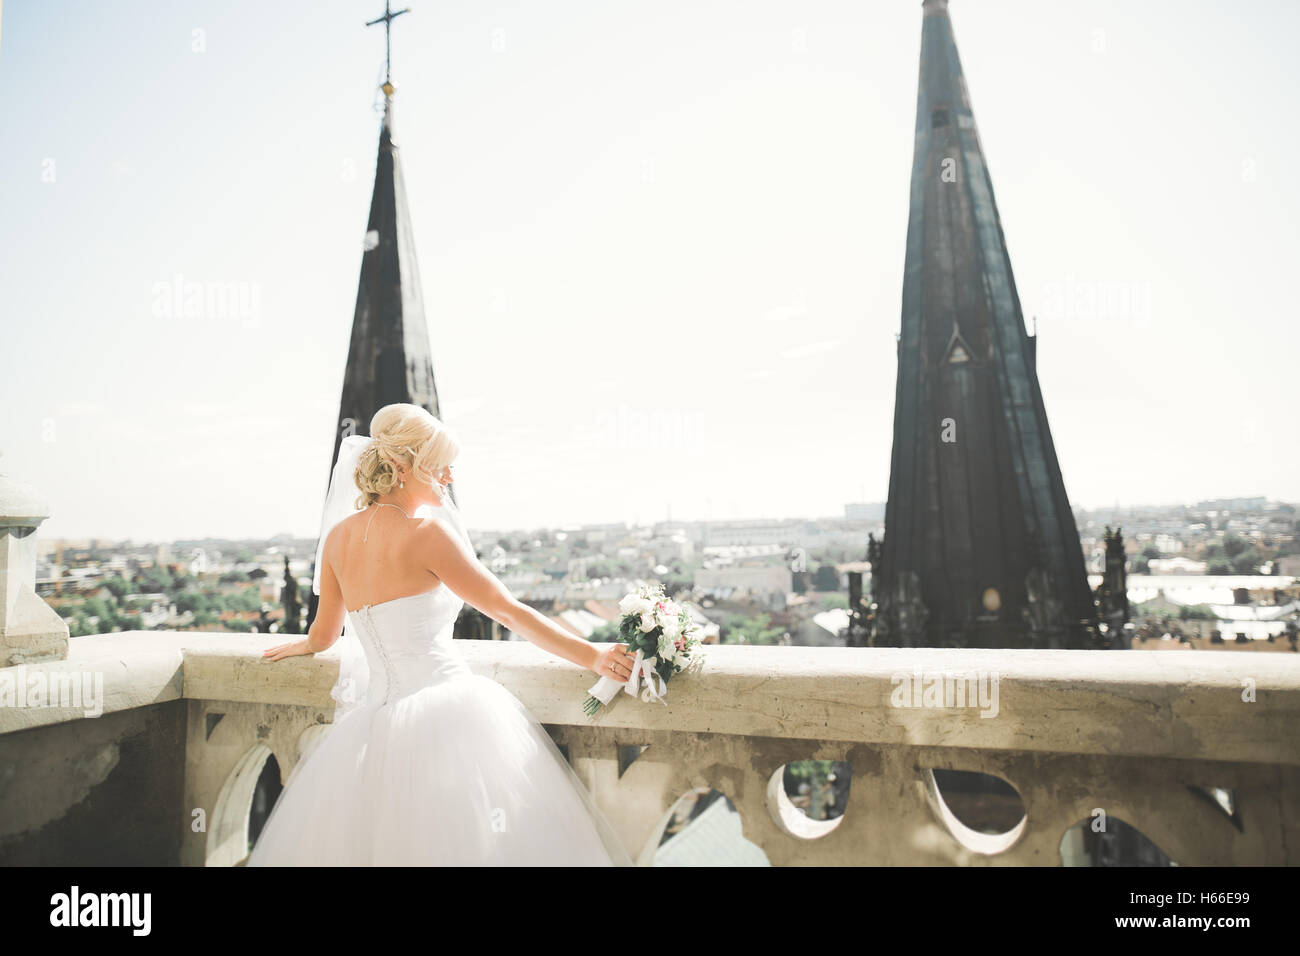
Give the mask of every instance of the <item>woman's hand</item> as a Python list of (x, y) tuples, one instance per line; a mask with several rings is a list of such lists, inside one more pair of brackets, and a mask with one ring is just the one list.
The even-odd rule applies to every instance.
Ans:
[(594, 672), (603, 677), (609, 677), (621, 683), (626, 683), (630, 677), (635, 660), (635, 656), (627, 654), (627, 644), (618, 643), (608, 646), (598, 654), (595, 665), (591, 668)]
[(264, 651), (264, 657), (272, 662), (295, 656), (309, 655), (314, 653), (309, 647), (307, 638), (290, 643), (279, 645)]

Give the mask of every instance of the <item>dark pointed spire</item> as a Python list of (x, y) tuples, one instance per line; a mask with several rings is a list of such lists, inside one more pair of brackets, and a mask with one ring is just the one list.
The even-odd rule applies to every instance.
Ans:
[(954, 38), (946, 0), (925, 0), (904, 285), (891, 473), (881, 571), (873, 588), (880, 607), (880, 643), (910, 645), (1031, 647), (1088, 646), (1094, 638), (1095, 615), (1078, 536), (1054, 448), (1004, 237)]
[[(389, 63), (384, 86), (384, 112), (380, 132), (374, 187), (366, 232), (357, 299), (331, 462), (336, 458), (342, 438), (351, 433), (366, 434), (371, 416), (386, 404), (404, 402), (418, 405), (441, 417), (434, 379), (429, 333), (422, 300), (420, 278), (398, 145), (393, 131), (393, 88)], [(385, 22), (386, 32), (393, 18), (407, 11), (389, 12), (372, 23)]]

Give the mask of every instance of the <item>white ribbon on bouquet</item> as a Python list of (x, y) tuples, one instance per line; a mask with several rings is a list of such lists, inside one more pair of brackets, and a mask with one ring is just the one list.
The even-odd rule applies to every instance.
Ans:
[(587, 693), (607, 706), (621, 689), (631, 696), (638, 697), (644, 702), (656, 700), (665, 705), (666, 683), (655, 669), (657, 657), (643, 657), (643, 651), (637, 650), (631, 675), (625, 683), (603, 676), (598, 681)]

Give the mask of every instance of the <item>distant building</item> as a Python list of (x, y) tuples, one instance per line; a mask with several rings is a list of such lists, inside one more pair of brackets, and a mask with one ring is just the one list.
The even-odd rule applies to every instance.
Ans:
[(1174, 535), (1166, 534), (1158, 534), (1154, 536), (1153, 542), (1154, 546), (1163, 554), (1175, 554), (1182, 551), (1184, 546), (1182, 540)]
[(757, 545), (731, 545), (711, 546), (705, 549), (705, 560), (712, 560), (724, 563), (760, 558), (770, 558), (784, 555), (789, 547), (778, 544), (761, 544)]
[(1252, 497), (1250, 498), (1225, 498), (1201, 501), (1195, 506), (1197, 510), (1222, 512), (1227, 511), (1260, 511), (1265, 510), (1267, 502), (1266, 497)]
[(1276, 559), (1274, 571), (1277, 575), (1288, 576), (1300, 576), (1300, 555), (1286, 555)]
[(767, 544), (790, 546), (798, 539), (801, 521), (777, 521), (753, 520), (751, 521), (713, 522), (709, 524), (705, 543), (707, 547), (732, 546)]
[(1204, 575), (1208, 567), (1207, 562), (1194, 560), (1180, 556), (1167, 559), (1151, 559), (1148, 564), (1148, 568), (1151, 573), (1159, 575), (1172, 574)]
[(756, 566), (736, 566), (698, 569), (694, 575), (694, 585), (697, 589), (723, 599), (740, 599), (747, 598), (764, 604), (775, 609), (783, 609), (793, 588), (793, 573), (787, 565), (760, 565)]
[(561, 611), (551, 616), (551, 619), (576, 635), (585, 639), (589, 639), (595, 630), (607, 623), (604, 619), (583, 608), (575, 608)]
[(675, 560), (690, 561), (694, 558), (695, 550), (694, 545), (685, 533), (681, 531), (677, 531), (671, 534), (653, 537), (646, 544), (646, 548), (653, 556), (656, 563), (668, 564)]

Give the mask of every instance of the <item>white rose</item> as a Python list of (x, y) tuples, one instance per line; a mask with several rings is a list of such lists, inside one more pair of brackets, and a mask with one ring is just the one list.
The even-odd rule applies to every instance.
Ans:
[(641, 614), (641, 620), (640, 629), (643, 633), (647, 633), (655, 629), (658, 625), (652, 612), (647, 611)]
[(651, 602), (645, 598), (635, 594), (629, 594), (622, 599), (619, 604), (620, 611), (624, 614), (634, 613), (639, 615), (649, 611), (652, 607)]

